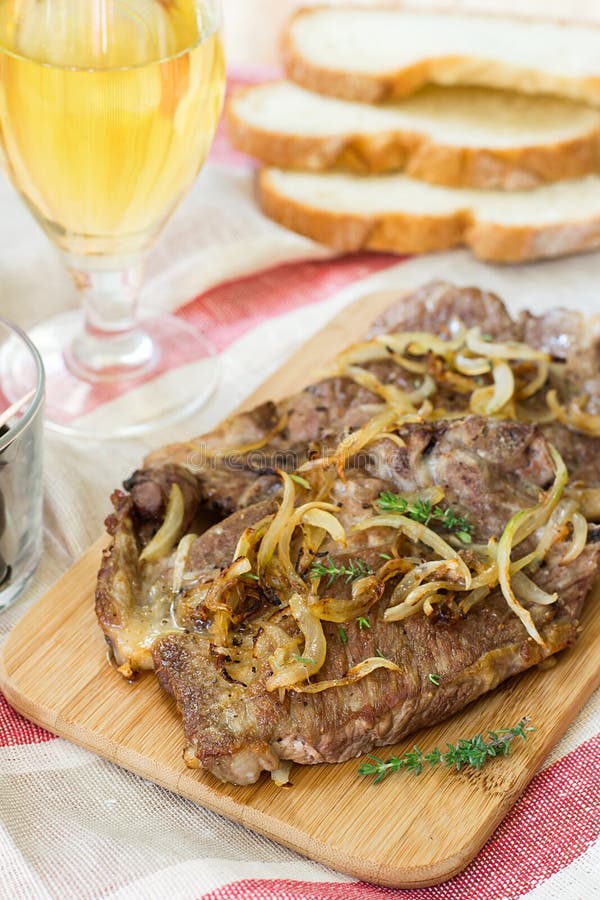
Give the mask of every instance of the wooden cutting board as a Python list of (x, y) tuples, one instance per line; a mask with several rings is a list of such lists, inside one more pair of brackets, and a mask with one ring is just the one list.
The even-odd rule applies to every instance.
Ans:
[[(419, 733), (382, 755), (411, 748), (416, 742), (424, 751), (486, 730), (512, 726), (526, 714), (537, 729), (509, 758), (492, 761), (480, 772), (429, 771), (418, 778), (402, 772), (377, 785), (357, 777), (358, 760), (341, 765), (293, 767), (291, 789), (278, 789), (265, 777), (256, 787), (221, 785), (208, 774), (186, 768), (182, 760), (183, 734), (173, 700), (161, 692), (152, 674), (142, 675), (135, 684), (126, 683), (107, 663), (105, 644), (92, 612), (95, 580), (104, 539), (98, 541), (20, 621), (7, 640), (0, 665), (0, 685), (9, 702), (26, 717), (54, 732), (134, 772), (331, 867), (363, 880), (394, 887), (416, 887), (439, 883), (458, 873), (472, 860), (500, 822), (600, 681), (597, 655), (600, 644), (599, 589), (587, 603), (578, 645), (560, 655), (554, 668), (544, 672), (536, 669), (511, 681), (440, 726)], [(362, 300), (329, 324), (246, 402), (248, 406), (266, 398), (283, 396), (310, 380), (308, 373), (364, 332), (370, 320), (394, 298), (389, 292)]]

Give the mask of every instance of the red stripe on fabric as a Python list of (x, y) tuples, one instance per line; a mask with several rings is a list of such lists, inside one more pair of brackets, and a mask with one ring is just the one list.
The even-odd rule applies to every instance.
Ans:
[[(166, 373), (197, 361), (201, 356), (201, 350), (195, 340), (187, 342), (179, 338), (178, 332), (169, 335), (166, 320), (147, 318), (143, 323), (145, 330), (155, 339), (160, 339), (163, 345), (163, 353), (157, 365), (148, 374), (137, 379), (115, 383), (110, 382), (86, 383), (86, 394), (80, 394), (77, 415), (81, 416), (91, 412), (101, 406), (129, 393), (133, 390)], [(76, 389), (82, 389), (79, 380), (67, 370), (58, 373), (46, 372), (46, 380), (51, 389), (48, 393), (56, 397), (72, 395), (77, 396)], [(66, 424), (75, 417), (68, 411), (61, 411), (53, 407), (52, 412), (56, 420)]]
[(385, 254), (362, 253), (334, 259), (286, 263), (246, 277), (223, 283), (200, 295), (177, 311), (178, 315), (209, 336), (219, 351), (223, 349), (261, 322), (273, 316), (325, 300), (353, 282), (367, 277), (398, 263), (401, 257)]
[(232, 65), (227, 67), (227, 86), (228, 90), (234, 87), (260, 83), (275, 80), (283, 77), (283, 71), (280, 66), (272, 64), (245, 64), (240, 65)]
[(24, 718), (9, 705), (4, 696), (0, 692), (0, 747), (8, 747), (43, 743), (52, 740), (56, 737)]
[[(273, 316), (324, 300), (350, 284), (398, 263), (401, 257), (384, 254), (364, 253), (335, 259), (286, 263), (242, 278), (224, 282), (195, 298), (175, 311), (175, 316), (186, 321), (211, 339), (219, 352), (261, 322)], [(146, 377), (116, 385), (102, 382), (89, 385), (85, 397), (81, 399), (78, 415), (83, 415), (143, 385), (157, 376), (195, 362), (199, 357), (196, 342), (185, 344), (175, 336), (168, 340), (163, 320), (146, 319), (143, 324), (151, 335), (160, 335), (167, 348), (157, 367)], [(55, 373), (47, 371), (47, 381), (52, 387), (52, 394), (57, 397), (67, 394), (74, 385), (74, 377), (68, 372)], [(68, 423), (73, 416), (64, 412), (61, 421)]]
[(258, 162), (251, 157), (234, 149), (228, 138), (228, 127), (224, 117), (219, 123), (208, 159), (209, 162), (237, 169), (244, 169), (248, 170), (257, 169), (259, 166)]
[(475, 860), (459, 875), (443, 884), (428, 888), (394, 890), (361, 883), (316, 883), (281, 880), (246, 880), (232, 883), (202, 896), (204, 900), (377, 900), (394, 896), (401, 900), (478, 900), (516, 900), (571, 863), (591, 846), (600, 836), (600, 734), (583, 744), (535, 776), (528, 788)]

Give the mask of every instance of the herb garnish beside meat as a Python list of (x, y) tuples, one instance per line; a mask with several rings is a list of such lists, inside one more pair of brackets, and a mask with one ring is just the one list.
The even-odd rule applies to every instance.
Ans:
[(446, 531), (455, 533), (459, 540), (466, 544), (470, 544), (472, 540), (473, 525), (468, 521), (468, 516), (457, 516), (451, 508), (443, 509), (438, 505), (433, 506), (429, 500), (417, 500), (412, 503), (400, 495), (387, 491), (380, 494), (376, 504), (380, 511), (385, 512), (399, 513), (425, 525), (431, 522), (439, 523)]
[(315, 561), (311, 566), (310, 571), (311, 577), (328, 577), (327, 588), (331, 587), (334, 581), (338, 577), (344, 577), (346, 585), (360, 578), (365, 577), (373, 572), (370, 566), (361, 559), (350, 559), (345, 564), (337, 565), (330, 557), (326, 560), (322, 561)]
[(487, 731), (485, 736), (481, 733), (470, 739), (460, 739), (455, 745), (447, 743), (445, 752), (436, 747), (428, 753), (423, 753), (417, 746), (400, 757), (394, 756), (385, 761), (373, 754), (367, 758), (373, 761), (362, 763), (358, 771), (359, 776), (375, 776), (374, 783), (378, 783), (391, 774), (403, 769), (418, 775), (422, 773), (425, 764), (432, 768), (440, 765), (458, 770), (464, 767), (471, 767), (478, 771), (491, 759), (498, 756), (508, 756), (511, 751), (511, 742), (516, 738), (527, 739), (527, 733), (536, 730), (529, 725), (529, 719), (524, 717), (512, 729), (501, 729), (497, 731)]

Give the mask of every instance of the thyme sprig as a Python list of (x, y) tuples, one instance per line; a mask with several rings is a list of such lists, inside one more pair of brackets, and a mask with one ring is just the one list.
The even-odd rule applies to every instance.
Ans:
[(390, 774), (404, 769), (418, 775), (422, 772), (425, 766), (434, 767), (441, 765), (458, 770), (464, 767), (471, 767), (478, 771), (492, 758), (499, 756), (509, 756), (511, 749), (511, 742), (517, 738), (526, 740), (527, 733), (536, 730), (529, 726), (529, 717), (523, 717), (514, 728), (481, 733), (470, 739), (460, 739), (455, 745), (447, 743), (445, 752), (436, 747), (428, 753), (423, 753), (417, 746), (400, 757), (394, 756), (385, 761), (377, 756), (369, 755), (368, 760), (362, 763), (358, 771), (359, 776), (375, 776), (374, 783), (378, 783)]
[(373, 570), (366, 562), (361, 559), (351, 559), (345, 564), (338, 565), (329, 557), (325, 560), (314, 561), (310, 569), (310, 575), (313, 577), (328, 577), (327, 586), (329, 589), (337, 577), (344, 577), (347, 584), (366, 576), (372, 574)]
[(431, 502), (426, 500), (417, 500), (412, 503), (400, 495), (387, 491), (381, 493), (376, 503), (381, 512), (399, 513), (425, 525), (431, 522), (439, 523), (446, 531), (455, 533), (463, 543), (468, 544), (472, 542), (473, 524), (468, 521), (468, 516), (457, 516), (451, 508), (443, 509), (438, 505), (432, 506)]

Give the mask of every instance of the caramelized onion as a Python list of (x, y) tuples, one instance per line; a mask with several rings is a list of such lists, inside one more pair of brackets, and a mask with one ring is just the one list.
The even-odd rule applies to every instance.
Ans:
[(279, 469), (278, 473), (282, 480), (284, 488), (280, 506), (262, 538), (257, 557), (257, 569), (259, 577), (272, 557), (275, 551), (283, 529), (293, 512), (295, 500), (295, 487), (294, 482), (286, 472)]
[(459, 606), (460, 610), (465, 614), (469, 612), (472, 607), (489, 595), (491, 591), (490, 587), (482, 586), (471, 591), (460, 601)]
[(497, 553), (498, 579), (504, 598), (511, 609), (519, 618), (529, 634), (538, 644), (545, 645), (534, 623), (530, 613), (519, 603), (512, 586), (511, 576), (514, 570), (511, 560), (512, 549), (546, 523), (559, 501), (569, 476), (562, 457), (553, 446), (549, 444), (549, 450), (555, 466), (555, 479), (552, 487), (541, 502), (531, 509), (522, 510), (513, 515), (507, 524), (498, 544)]
[(526, 567), (533, 571), (537, 569), (553, 545), (566, 536), (568, 523), (577, 509), (577, 505), (574, 501), (562, 500), (554, 509), (541, 531), (541, 535), (535, 548), (532, 552), (512, 563), (511, 571), (519, 571)]
[(435, 532), (423, 524), (412, 520), (400, 514), (391, 513), (369, 518), (358, 523), (354, 527), (354, 531), (360, 531), (375, 527), (390, 527), (400, 529), (411, 541), (424, 543), (436, 552), (442, 560), (455, 560), (459, 569), (465, 588), (469, 589), (472, 577), (468, 567), (455, 549), (453, 548)]
[(371, 340), (358, 343), (351, 346), (336, 356), (336, 365), (333, 367), (332, 374), (343, 374), (346, 368), (353, 365), (362, 365), (369, 362), (387, 360), (390, 358), (390, 354), (385, 347), (383, 347), (375, 341)]
[(462, 569), (456, 560), (448, 560), (438, 559), (417, 564), (408, 573), (395, 587), (390, 600), (390, 607), (404, 601), (413, 590), (428, 579), (434, 578), (439, 581), (441, 580), (448, 581), (452, 580), (454, 589), (460, 587), (458, 583), (463, 577)]
[(477, 376), (488, 375), (490, 371), (490, 360), (486, 357), (468, 357), (464, 353), (458, 352), (454, 358), (454, 367), (459, 373), (470, 376)]
[(473, 413), (486, 416), (496, 415), (507, 406), (513, 396), (515, 388), (514, 376), (511, 367), (504, 361), (494, 361), (492, 373), (494, 382), (493, 386), (483, 387), (472, 392), (470, 403), (470, 408)]
[(594, 415), (586, 412), (581, 408), (585, 398), (580, 398), (576, 401), (572, 400), (567, 407), (560, 404), (556, 390), (550, 390), (546, 397), (547, 403), (550, 410), (557, 420), (567, 427), (571, 427), (580, 432), (596, 437), (600, 436), (600, 415)]
[(234, 560), (241, 556), (249, 556), (255, 545), (262, 539), (275, 515), (271, 514), (258, 521), (253, 525), (248, 527), (242, 532), (233, 555)]
[(518, 591), (520, 598), (529, 602), (541, 605), (552, 605), (558, 598), (558, 593), (550, 594), (542, 589), (523, 572), (517, 571), (511, 575), (512, 583), (516, 591)]
[(310, 684), (293, 686), (292, 690), (296, 693), (302, 693), (315, 694), (331, 688), (339, 687), (355, 683), (376, 670), (383, 668), (394, 671), (400, 671), (400, 667), (395, 664), (391, 660), (380, 657), (371, 657), (350, 668), (344, 677)]
[(291, 637), (283, 628), (269, 620), (262, 623), (261, 630), (256, 638), (255, 651), (254, 655), (258, 658), (265, 657), (268, 653), (272, 653), (277, 667), (282, 667), (291, 654), (298, 652), (302, 637), (297, 635)]
[(568, 471), (562, 458), (554, 446), (550, 443), (548, 446), (549, 452), (555, 466), (555, 479), (551, 488), (542, 501), (534, 507), (516, 514), (520, 519), (514, 535), (514, 546), (518, 544), (547, 522), (550, 515), (558, 503), (568, 480)]
[(550, 358), (548, 354), (542, 351), (536, 350), (527, 344), (513, 341), (495, 342), (485, 340), (481, 335), (481, 328), (477, 326), (467, 330), (465, 341), (467, 349), (477, 356), (490, 358), (496, 360), (543, 360), (549, 362)]
[[(329, 456), (307, 461), (297, 471), (302, 472), (316, 468), (325, 468), (335, 465), (341, 474), (347, 461), (353, 456), (377, 438), (384, 436), (398, 425), (399, 419), (397, 411), (386, 407), (383, 411), (375, 415), (361, 428), (342, 439), (333, 454)], [(406, 417), (399, 417), (402, 421), (406, 421)], [(419, 417), (415, 415), (414, 420), (419, 421)]]
[(377, 570), (376, 575), (377, 579), (384, 582), (399, 574), (404, 574), (411, 571), (414, 567), (415, 564), (404, 558), (396, 557), (388, 560)]
[(574, 561), (583, 551), (587, 543), (588, 529), (588, 524), (585, 518), (578, 512), (574, 512), (571, 519), (573, 529), (573, 533), (571, 545), (568, 551), (561, 559), (561, 565), (565, 565)]
[[(217, 460), (229, 456), (235, 456), (245, 454), (260, 449), (270, 442), (274, 437), (284, 429), (287, 424), (288, 418), (288, 412), (284, 411), (276, 425), (261, 437), (254, 441), (241, 445), (230, 447), (223, 447), (216, 450), (211, 450), (207, 448), (204, 442), (200, 445), (202, 455), (207, 459)], [(197, 449), (199, 445), (191, 441), (189, 449)]]
[(299, 507), (292, 512), (288, 520), (282, 527), (277, 546), (279, 559), (286, 573), (292, 572), (296, 575), (295, 568), (291, 560), (290, 547), (293, 534), (298, 526), (305, 523), (310, 526), (316, 527), (330, 534), (333, 539), (344, 545), (346, 541), (346, 534), (339, 520), (331, 513), (340, 511), (334, 504), (312, 501)]
[(277, 666), (277, 658), (271, 657), (269, 661), (274, 673), (265, 681), (265, 688), (270, 692), (280, 689), (287, 689), (317, 673), (323, 665), (326, 655), (326, 640), (321, 623), (317, 616), (309, 609), (307, 599), (300, 594), (295, 592), (290, 595), (289, 602), (289, 608), (304, 638), (304, 648), (299, 658), (285, 663), (281, 666)]
[[(457, 586), (455, 582), (443, 581), (432, 581), (416, 586), (409, 592), (404, 601), (396, 606), (388, 607), (384, 614), (384, 620), (388, 622), (401, 620), (416, 611), (421, 609), (426, 603), (441, 590), (456, 590)], [(438, 595), (442, 599), (443, 595)]]
[(565, 496), (574, 498), (577, 502), (581, 513), (588, 521), (597, 521), (600, 517), (600, 488), (583, 488), (579, 487), (575, 484), (570, 486), (565, 491)]
[[(333, 515), (331, 511), (326, 511), (325, 504), (316, 505), (318, 504), (307, 504), (310, 508), (303, 513), (301, 520), (308, 524), (325, 530), (330, 535), (332, 539), (344, 546), (346, 543), (346, 533), (340, 521)], [(338, 508), (332, 505), (333, 510), (338, 511)]]
[[(230, 593), (235, 593), (240, 577), (251, 570), (251, 563), (246, 557), (240, 557), (229, 566), (221, 571), (215, 580), (207, 589), (204, 600), (204, 606), (214, 612), (213, 619), (209, 627), (210, 633), (215, 645), (219, 651), (224, 653), (227, 645), (229, 630), (233, 617), (234, 612), (232, 604), (228, 602)], [(239, 601), (239, 592), (235, 598)]]
[(430, 332), (406, 332), (376, 335), (375, 340), (389, 348), (395, 353), (401, 355), (408, 353), (417, 356), (423, 356), (431, 352), (443, 358), (447, 358), (463, 346), (465, 339), (465, 330), (461, 323), (458, 329), (458, 336), (447, 341)]
[(182, 492), (178, 484), (172, 483), (163, 523), (150, 542), (146, 546), (138, 558), (143, 562), (155, 562), (167, 556), (172, 550), (181, 533), (185, 510), (185, 506)]
[(384, 384), (372, 373), (362, 368), (355, 366), (348, 366), (347, 373), (356, 383), (375, 394), (382, 397), (388, 405), (394, 408), (399, 414), (410, 413), (416, 413), (416, 409), (410, 401), (406, 393), (394, 384)]
[(499, 542), (497, 556), (499, 584), (503, 595), (509, 607), (521, 621), (529, 635), (539, 644), (543, 646), (544, 642), (539, 633), (528, 610), (521, 605), (514, 592), (511, 579), (511, 553), (513, 545), (516, 541), (516, 535), (520, 524), (527, 513), (523, 511), (514, 515), (509, 521)]
[(352, 586), (351, 597), (310, 597), (310, 610), (321, 620), (339, 623), (347, 622), (366, 614), (371, 607), (382, 598), (385, 585), (376, 576), (366, 576), (355, 581)]
[(516, 395), (518, 399), (526, 399), (532, 396), (542, 388), (548, 379), (550, 365), (547, 360), (536, 361), (537, 372), (533, 379), (532, 379), (524, 385), (519, 387)]
[(173, 593), (178, 593), (182, 588), (185, 570), (191, 546), (198, 536), (193, 533), (189, 533), (181, 538), (178, 545), (173, 564), (172, 584), (171, 589)]
[(209, 609), (215, 610), (224, 605), (222, 602), (222, 596), (241, 576), (251, 571), (251, 564), (247, 557), (240, 557), (227, 567), (221, 571), (215, 580), (208, 588), (204, 602), (204, 605)]

